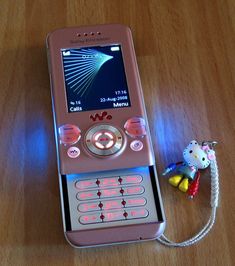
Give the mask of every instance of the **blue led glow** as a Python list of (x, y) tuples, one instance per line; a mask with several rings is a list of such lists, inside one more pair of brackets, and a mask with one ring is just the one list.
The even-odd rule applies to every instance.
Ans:
[[(76, 174), (71, 174), (67, 175), (67, 179), (69, 182), (69, 180), (71, 181), (75, 179), (81, 179), (90, 177), (93, 175), (97, 174), (99, 176), (103, 176), (101, 175), (107, 176), (107, 174), (111, 176), (125, 175), (126, 174), (129, 172), (132, 174), (138, 174), (142, 175), (150, 173), (149, 172), (149, 167), (147, 166), (143, 166), (141, 167), (132, 168), (128, 169), (112, 170), (111, 170), (99, 172)], [(126, 172), (123, 172), (124, 171)]]
[(48, 168), (48, 159), (50, 152), (48, 151), (50, 148), (51, 142), (50, 144), (50, 139), (48, 139), (48, 130), (46, 126), (43, 121), (40, 118), (37, 122), (39, 123), (39, 126), (34, 124), (31, 129), (29, 133), (27, 135), (27, 150), (26, 150), (28, 158), (29, 158), (31, 167), (33, 171), (40, 168), (42, 172), (46, 169)]
[(105, 62), (112, 59), (114, 56), (107, 55), (101, 52), (94, 49), (86, 49), (76, 50), (72, 49), (69, 51), (63, 51), (63, 58), (64, 64), (65, 80), (66, 84), (70, 86), (72, 90), (82, 97), (88, 90), (99, 70)]

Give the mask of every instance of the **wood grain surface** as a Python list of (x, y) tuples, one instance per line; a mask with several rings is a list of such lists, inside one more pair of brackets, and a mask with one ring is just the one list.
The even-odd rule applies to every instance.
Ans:
[[(235, 265), (235, 207), (235, 76), (235, 2), (231, 0), (180, 0), (176, 1), (166, 0), (125, 1), (117, 0), (44, 1), (22, 0), (1, 0), (0, 7), (0, 207), (0, 265), (81, 265), (85, 266), (134, 265)], [(220, 171), (221, 191), (217, 221), (212, 231), (203, 241), (192, 247), (176, 249), (168, 248), (155, 241), (133, 244), (77, 250), (70, 247), (66, 242), (63, 235), (56, 162), (50, 92), (45, 45), (46, 34), (56, 28), (101, 23), (122, 23), (130, 26), (132, 30), (151, 130), (158, 171), (161, 172), (167, 163), (181, 160), (183, 147), (192, 139), (203, 140), (214, 139), (220, 142), (216, 149)], [(175, 240), (184, 240), (198, 231), (207, 220), (210, 210), (210, 174), (206, 170), (202, 175), (199, 195), (192, 201), (188, 200), (184, 194), (168, 185), (167, 179), (159, 176), (167, 221), (166, 235)]]

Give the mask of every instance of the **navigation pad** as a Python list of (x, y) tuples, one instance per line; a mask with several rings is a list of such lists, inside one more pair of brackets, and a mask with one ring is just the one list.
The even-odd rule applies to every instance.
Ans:
[(85, 142), (88, 149), (91, 153), (101, 156), (105, 156), (114, 154), (121, 150), (124, 141), (121, 132), (116, 128), (110, 125), (100, 125), (93, 127), (89, 130), (88, 131), (85, 138)]

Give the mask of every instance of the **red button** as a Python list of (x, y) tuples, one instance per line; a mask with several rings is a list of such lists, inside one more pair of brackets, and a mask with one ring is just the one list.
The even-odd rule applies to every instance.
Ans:
[(118, 181), (121, 185), (122, 181), (122, 178), (120, 177), (119, 176)]
[(126, 211), (123, 213), (123, 215), (126, 219), (128, 215), (128, 213)]
[(105, 217), (102, 213), (100, 216), (101, 221), (102, 220), (106, 219), (105, 218)]
[(121, 195), (122, 194), (125, 192), (124, 189), (121, 188), (120, 191)]
[(76, 143), (81, 137), (81, 131), (77, 126), (70, 124), (66, 124), (58, 128), (60, 140), (61, 143), (70, 145)]

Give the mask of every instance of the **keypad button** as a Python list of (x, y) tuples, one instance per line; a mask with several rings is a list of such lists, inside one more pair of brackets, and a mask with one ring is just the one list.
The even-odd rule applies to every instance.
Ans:
[(146, 134), (146, 125), (145, 120), (141, 117), (132, 117), (126, 121), (125, 126), (124, 124), (125, 131), (129, 136), (134, 138), (137, 137), (144, 137)]
[(95, 211), (99, 211), (101, 209), (100, 206), (100, 201), (96, 201), (98, 202), (84, 203), (82, 203), (78, 205), (78, 211), (84, 212)]
[(136, 209), (128, 210), (127, 208), (126, 212), (128, 213), (127, 219), (134, 219), (143, 218), (147, 217), (149, 213), (147, 209), (142, 208), (140, 209)]
[(60, 141), (62, 144), (69, 145), (76, 143), (81, 137), (81, 131), (77, 126), (70, 124), (67, 124), (60, 126), (58, 130), (59, 134)]
[(122, 178), (121, 183), (123, 185), (130, 184), (134, 184), (141, 183), (143, 179), (142, 176), (138, 175), (130, 175), (126, 176), (121, 176), (121, 180)]
[(106, 189), (100, 190), (101, 194), (100, 198), (114, 197), (121, 196), (120, 189), (121, 188), (117, 188), (115, 189)]
[(80, 149), (76, 147), (71, 147), (67, 150), (67, 154), (70, 158), (74, 158), (73, 159), (78, 157), (80, 154)]
[(122, 204), (122, 200), (111, 200), (107, 201), (102, 201), (103, 206), (102, 209), (105, 210), (117, 209), (121, 209), (123, 206)]
[(124, 199), (125, 203), (125, 207), (131, 207), (144, 206), (146, 203), (146, 199), (142, 197), (138, 198), (126, 198)]
[(99, 180), (99, 187), (103, 187), (118, 186), (119, 184), (118, 177), (112, 177), (110, 178), (101, 178), (97, 179)]
[(76, 188), (81, 189), (96, 188), (98, 187), (97, 182), (97, 180), (95, 179), (89, 179), (91, 180), (87, 180), (77, 181), (75, 184)]
[(121, 188), (125, 191), (122, 193), (124, 196), (136, 195), (144, 193), (144, 187), (140, 186), (136, 186), (132, 187), (125, 187)]
[(80, 200), (86, 200), (95, 199), (99, 199), (98, 192), (97, 190), (95, 190), (91, 191), (79, 192), (77, 194), (77, 199)]
[(132, 150), (137, 152), (142, 150), (143, 148), (143, 143), (139, 140), (135, 140), (131, 142), (130, 147)]
[(125, 213), (122, 211), (111, 211), (113, 212), (109, 211), (111, 212), (103, 212), (103, 214), (105, 218), (104, 217), (104, 222), (109, 222), (114, 221), (125, 220), (125, 216), (123, 214)]
[(79, 218), (80, 223), (82, 224), (86, 224), (101, 223), (102, 221), (101, 217), (100, 219), (101, 214), (99, 213), (93, 213), (95, 214), (83, 215)]

